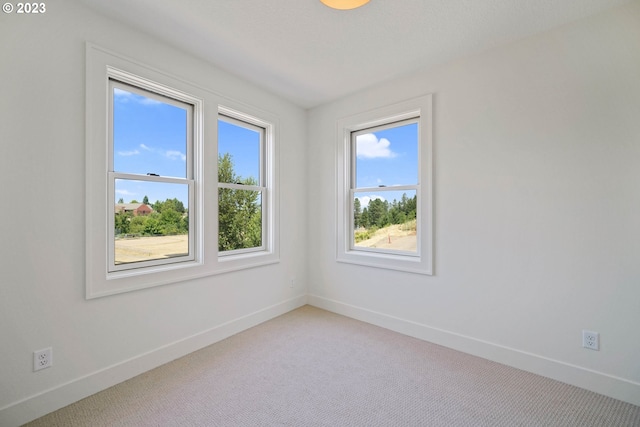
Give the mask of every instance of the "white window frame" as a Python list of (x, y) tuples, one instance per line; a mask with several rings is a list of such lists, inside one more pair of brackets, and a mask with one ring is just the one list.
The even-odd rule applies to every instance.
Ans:
[(260, 148), (260, 165), (259, 182), (257, 186), (252, 186), (224, 183), (218, 183), (218, 189), (224, 188), (259, 191), (261, 195), (262, 213), (262, 243), (260, 247), (223, 251), (218, 253), (219, 261), (225, 263), (231, 263), (250, 258), (253, 256), (271, 253), (275, 252), (275, 232), (277, 228), (274, 218), (276, 217), (275, 210), (276, 206), (273, 202), (275, 184), (275, 127), (273, 123), (225, 106), (218, 106), (218, 118), (234, 124), (256, 130), (261, 134)]
[[(115, 201), (115, 183), (117, 179), (180, 184), (188, 185), (188, 212), (197, 212), (195, 207), (194, 151), (199, 152), (195, 144), (200, 145), (201, 141), (194, 138), (195, 117), (201, 117), (202, 106), (198, 99), (164, 86), (119, 70), (108, 68), (107, 73), (109, 80), (109, 125), (107, 129), (109, 149), (108, 184), (108, 200)], [(187, 106), (186, 165), (186, 178), (169, 177), (154, 175), (143, 175), (114, 171), (114, 165), (113, 114), (114, 88), (122, 89), (135, 94), (180, 107)], [(195, 247), (196, 235), (194, 215), (189, 214), (188, 254), (184, 256), (179, 256), (166, 259), (157, 259), (132, 263), (115, 264), (115, 215), (108, 215), (108, 276), (117, 277), (114, 273), (131, 271), (135, 269), (145, 269), (149, 267), (162, 266), (184, 262), (195, 261)]]
[[(420, 97), (340, 119), (337, 123), (337, 200), (336, 233), (337, 237), (336, 260), (341, 262), (429, 275), (433, 274), (433, 170), (432, 143), (432, 95), (425, 95)], [(418, 181), (416, 185), (397, 186), (381, 188), (355, 188), (355, 150), (354, 135), (378, 128), (391, 127), (413, 119), (418, 125)], [(373, 191), (401, 191), (407, 189), (416, 190), (417, 200), (417, 252), (411, 252), (357, 247), (354, 243), (353, 213), (354, 192)]]
[[(276, 116), (261, 109), (224, 97), (202, 85), (194, 85), (179, 78), (87, 42), (86, 49), (86, 237), (86, 299), (95, 298), (239, 270), (256, 267), (279, 262), (278, 159), (277, 133), (278, 121)], [(110, 240), (108, 231), (113, 229), (113, 210), (114, 191), (109, 179), (114, 177), (110, 163), (110, 129), (109, 116), (110, 78), (193, 105), (192, 167), (189, 204), (193, 199), (193, 207), (189, 206), (190, 255), (193, 259), (110, 272), (109, 263)], [(269, 205), (264, 214), (266, 242), (259, 251), (218, 256), (217, 137), (217, 120), (220, 112), (265, 128), (265, 197)], [(159, 181), (174, 180), (169, 177), (157, 177)], [(135, 179), (153, 179), (135, 175)]]

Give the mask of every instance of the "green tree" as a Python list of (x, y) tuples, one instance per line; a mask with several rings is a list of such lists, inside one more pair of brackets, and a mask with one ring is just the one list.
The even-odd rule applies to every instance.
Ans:
[(381, 199), (374, 199), (369, 202), (368, 208), (370, 225), (380, 228), (385, 227), (388, 223), (387, 211), (388, 209), (388, 203), (383, 202)]
[(146, 217), (144, 216), (133, 216), (130, 221), (129, 226), (129, 233), (134, 234), (139, 234), (139, 235), (143, 234), (145, 229)]
[(145, 217), (143, 232), (144, 235), (153, 236), (162, 235), (162, 229), (160, 225), (160, 221), (158, 219), (155, 215), (150, 215)]
[[(260, 192), (253, 190), (219, 188), (218, 196), (219, 200), (218, 218), (219, 224), (219, 250), (224, 251), (247, 248), (258, 247), (262, 245), (262, 210)], [(218, 157), (218, 181), (224, 183), (234, 183), (254, 186), (258, 184), (254, 177), (244, 178), (235, 174), (232, 156), (227, 153)]]
[(173, 235), (178, 234), (180, 230), (180, 226), (182, 215), (178, 212), (172, 209), (164, 209), (160, 214), (159, 223), (159, 227), (162, 235)]
[(354, 203), (354, 229), (355, 229), (359, 228), (361, 224), (361, 220), (362, 212), (360, 200), (357, 198), (355, 198)]
[(180, 221), (178, 226), (179, 234), (187, 234), (189, 230), (189, 217), (187, 213), (186, 213), (182, 215), (181, 216)]
[(370, 219), (369, 212), (367, 207), (365, 207), (362, 212), (359, 222), (360, 226), (364, 227), (365, 228), (369, 228), (371, 224)]
[(412, 197), (414, 198), (408, 198), (407, 201), (405, 208), (405, 212), (407, 220), (409, 220), (416, 219), (417, 215), (417, 196)]
[(181, 214), (185, 213), (186, 210), (182, 201), (181, 201), (176, 198), (171, 199), (167, 199), (163, 202), (157, 200), (152, 206), (155, 212), (161, 213), (165, 210), (172, 210)]
[(147, 205), (149, 204), (149, 200), (147, 196), (145, 195), (142, 202), (143, 204)]
[(128, 234), (130, 229), (130, 222), (132, 217), (131, 213), (119, 212), (115, 214), (115, 235), (122, 234)]

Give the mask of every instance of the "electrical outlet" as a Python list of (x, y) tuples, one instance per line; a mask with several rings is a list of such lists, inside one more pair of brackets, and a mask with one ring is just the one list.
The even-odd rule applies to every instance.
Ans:
[(289, 283), (289, 287), (292, 288), (294, 288), (295, 282), (295, 278), (291, 278)]
[(52, 346), (38, 351), (34, 351), (33, 356), (33, 366), (34, 372), (43, 369), (48, 368), (53, 365), (52, 352)]
[(598, 351), (599, 349), (599, 333), (591, 331), (583, 330), (582, 333), (582, 344), (584, 348), (586, 348)]

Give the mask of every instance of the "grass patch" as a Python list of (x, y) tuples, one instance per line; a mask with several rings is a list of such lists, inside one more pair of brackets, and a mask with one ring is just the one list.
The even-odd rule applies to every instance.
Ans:
[(417, 229), (417, 223), (416, 219), (414, 219), (404, 223), (400, 226), (400, 230), (405, 231), (414, 231), (414, 233)]
[(374, 236), (377, 231), (381, 230), (385, 230), (391, 227), (397, 227), (397, 230), (411, 233), (415, 233), (417, 229), (417, 222), (415, 218), (406, 222), (402, 224), (396, 225), (390, 225), (386, 227), (380, 229), (376, 227), (372, 227), (367, 229), (363, 228), (356, 229), (354, 233), (354, 237), (355, 243), (358, 243), (370, 239)]
[(357, 243), (366, 240), (370, 239), (377, 230), (377, 228), (373, 227), (375, 228), (366, 229), (362, 229), (356, 230), (354, 234), (355, 242)]

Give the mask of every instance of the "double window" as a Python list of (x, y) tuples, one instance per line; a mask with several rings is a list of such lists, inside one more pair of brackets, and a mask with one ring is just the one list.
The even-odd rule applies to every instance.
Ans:
[(432, 212), (431, 97), (425, 96), (413, 100), (346, 118), (338, 121), (338, 180), (337, 257), (338, 261), (406, 271), (432, 275)]
[(92, 45), (87, 45), (87, 205), (86, 210), (87, 298), (91, 298), (271, 263), (278, 261), (277, 193), (276, 174), (275, 119), (252, 114), (244, 104), (238, 110), (230, 100), (110, 53)]

